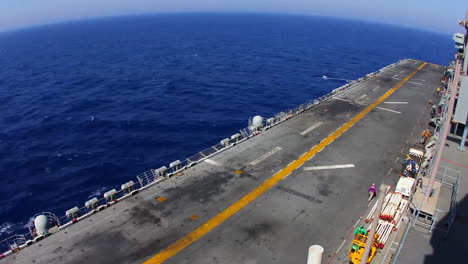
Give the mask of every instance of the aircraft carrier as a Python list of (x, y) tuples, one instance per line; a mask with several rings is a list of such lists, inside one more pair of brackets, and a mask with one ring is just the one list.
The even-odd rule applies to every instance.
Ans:
[(139, 176), (136, 181), (121, 185), (123, 191), (107, 193), (107, 201), (89, 201), (86, 209), (72, 209), (53, 227), (54, 217), (47, 215), (51, 234), (46, 237), (33, 230), (34, 238), (21, 240), (0, 259), (0, 264), (111, 263), (306, 263), (309, 245), (318, 244), (324, 248), (322, 263), (347, 263), (346, 254), (349, 244), (345, 239), (354, 229), (359, 219), (369, 208), (367, 189), (372, 183), (394, 185), (398, 179), (402, 160), (410, 147), (417, 143), (430, 118), (430, 102), (434, 97), (447, 67), (409, 59), (405, 59), (347, 85), (323, 97), (295, 109), (264, 120), (258, 118), (250, 123), (251, 127), (187, 161), (171, 163), (170, 167), (152, 171)]

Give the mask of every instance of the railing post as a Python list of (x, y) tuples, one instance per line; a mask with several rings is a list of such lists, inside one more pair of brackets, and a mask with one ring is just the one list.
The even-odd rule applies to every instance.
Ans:
[(138, 183), (139, 181), (140, 187), (141, 188), (144, 186), (143, 179), (138, 176), (136, 176)]

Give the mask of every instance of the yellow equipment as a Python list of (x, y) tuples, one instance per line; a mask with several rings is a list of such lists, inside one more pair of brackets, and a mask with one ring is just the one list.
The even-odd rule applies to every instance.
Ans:
[[(352, 242), (351, 247), (349, 252), (349, 256), (351, 263), (355, 264), (359, 264), (363, 256), (362, 256), (364, 252), (368, 236), (363, 235), (358, 233), (359, 234), (356, 234)], [(375, 255), (377, 251), (378, 244), (377, 241), (378, 235), (376, 234), (373, 241), (369, 256), (368, 257), (366, 263), (370, 263)]]
[(421, 135), (421, 136), (429, 138), (430, 136), (431, 138), (431, 134), (429, 130), (424, 130)]

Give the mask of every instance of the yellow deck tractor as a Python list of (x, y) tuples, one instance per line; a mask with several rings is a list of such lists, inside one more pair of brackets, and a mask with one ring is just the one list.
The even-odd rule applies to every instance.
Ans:
[[(356, 233), (351, 245), (351, 247), (349, 253), (350, 262), (354, 264), (358, 264), (360, 263), (363, 256), (368, 236), (360, 233)], [(376, 234), (372, 243), (372, 246), (368, 257), (366, 263), (371, 263), (371, 262), (377, 251), (378, 244), (377, 241), (378, 235)]]

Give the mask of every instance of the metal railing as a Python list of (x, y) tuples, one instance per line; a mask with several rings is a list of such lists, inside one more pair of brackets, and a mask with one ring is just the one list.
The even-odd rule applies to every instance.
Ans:
[[(219, 143), (195, 154), (182, 161), (178, 161), (171, 163), (177, 165), (171, 166), (163, 171), (156, 169), (150, 169), (136, 176), (137, 182), (133, 187), (116, 191), (110, 198), (100, 198), (91, 206), (84, 206), (79, 208), (71, 215), (65, 215), (57, 218), (52, 214), (56, 219), (58, 231), (62, 230), (73, 224), (102, 210), (145, 189), (202, 161), (227, 149), (267, 130), (272, 127), (277, 125), (292, 117), (301, 113), (334, 97), (347, 91), (359, 84), (377, 75), (406, 61), (406, 58), (365, 76), (335, 89), (329, 93), (290, 109), (277, 113), (272, 117), (267, 119), (266, 125), (259, 130), (252, 131), (249, 127), (239, 130), (239, 133), (223, 140)], [(23, 244), (29, 244), (34, 242), (34, 233), (30, 227), (29, 232), (24, 234), (12, 236), (0, 241), (0, 253), (4, 250), (10, 250), (11, 243), (24, 242)], [(12, 238), (16, 236), (21, 237), (24, 241), (17, 238)], [(11, 251), (7, 251), (5, 256), (11, 253)], [(139, 185), (139, 189), (134, 187)]]
[[(393, 257), (392, 263), (395, 264), (403, 247), (410, 229), (417, 225), (418, 226), (427, 229), (428, 233), (432, 233), (433, 231), (438, 230), (445, 233), (446, 237), (450, 231), (456, 215), (456, 208), (458, 204), (458, 200), (460, 177), (460, 172), (444, 166), (439, 166), (436, 180), (442, 183), (442, 186), (451, 188), (452, 189), (450, 206), (448, 210), (444, 210), (437, 208), (433, 208), (435, 213), (431, 216), (422, 215), (419, 208), (422, 208), (421, 204), (414, 204), (412, 200), (412, 194), (410, 197), (410, 203), (407, 209), (406, 216), (409, 220), (402, 239)], [(421, 216), (425, 221), (421, 221)]]
[[(412, 208), (417, 211), (414, 216), (415, 220), (412, 226), (418, 225), (424, 228), (427, 228), (429, 233), (436, 229), (442, 229), (436, 226), (446, 226), (445, 233), (448, 234), (456, 214), (456, 208), (458, 203), (458, 199), (460, 176), (460, 171), (454, 170), (445, 166), (439, 166), (439, 169), (437, 173), (436, 181), (441, 182), (441, 187), (445, 187), (449, 188), (451, 192), (450, 197), (450, 204), (449, 208), (443, 209), (435, 207), (431, 207), (435, 212), (433, 216), (423, 216), (418, 208), (421, 208), (420, 204), (415, 205), (411, 200), (411, 206), (408, 208)], [(429, 224), (419, 220), (420, 216), (429, 222)], [(448, 218), (442, 222), (441, 218), (446, 218), (444, 217)], [(446, 225), (438, 225), (443, 222)], [(428, 207), (426, 204), (425, 206), (427, 209)]]
[(11, 250), (13, 251), (17, 249), (21, 245), (25, 244), (27, 240), (27, 237), (24, 235), (16, 235), (16, 234), (4, 239), (9, 241), (9, 250)]

